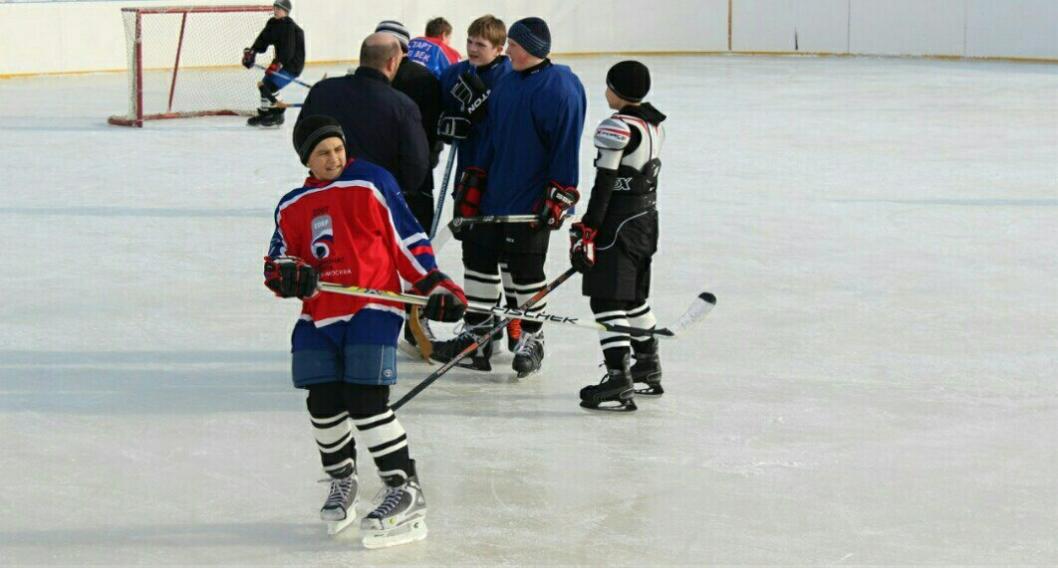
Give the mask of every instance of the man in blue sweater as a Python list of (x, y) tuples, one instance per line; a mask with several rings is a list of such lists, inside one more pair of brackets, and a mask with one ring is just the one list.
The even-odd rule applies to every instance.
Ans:
[[(456, 234), (462, 241), (467, 296), (473, 298), (499, 284), (499, 263), (505, 261), (511, 274), (513, 292), (520, 306), (547, 284), (544, 268), (551, 231), (558, 229), (567, 211), (578, 201), (579, 147), (585, 119), (586, 99), (583, 85), (568, 67), (550, 62), (551, 36), (546, 22), (533, 16), (515, 22), (508, 31), (508, 53), (513, 71), (498, 79), (490, 91), (478, 82), (466, 81), (460, 95), (465, 109), (478, 109), (487, 104), (486, 129), (475, 156), (463, 171), (456, 188), (455, 217), (471, 217), (481, 215), (536, 215), (539, 220), (533, 223), (477, 224)], [(540, 322), (522, 322), (522, 336), (516, 347), (513, 367), (520, 378), (540, 370), (544, 354), (544, 340)], [(467, 314), (463, 333), (451, 340), (434, 344), (435, 358), (446, 362), (471, 344), (473, 338), (492, 322), (478, 314)], [(488, 345), (472, 359), (474, 368), (490, 370)], [(540, 302), (532, 310), (544, 310), (547, 302)]]

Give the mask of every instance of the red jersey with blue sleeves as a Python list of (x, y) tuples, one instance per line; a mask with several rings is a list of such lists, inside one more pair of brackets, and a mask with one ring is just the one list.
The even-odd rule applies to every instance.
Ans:
[[(363, 160), (349, 162), (338, 178), (330, 182), (322, 182), (310, 176), (303, 187), (290, 192), (281, 199), (275, 211), (276, 226), (269, 249), (269, 256), (294, 256), (304, 260), (316, 268), (322, 281), (398, 292), (402, 290), (401, 279), (415, 283), (437, 267), (432, 247), (427, 235), (407, 207), (394, 177), (382, 167)], [(317, 328), (351, 320), (361, 310), (376, 310), (391, 315), (397, 331), (404, 316), (403, 307), (399, 303), (327, 293), (319, 293), (303, 301), (302, 319), (312, 321)], [(396, 332), (390, 329), (378, 329), (377, 344), (395, 343)], [(375, 335), (366, 329), (357, 334)], [(375, 343), (371, 337), (364, 337), (368, 342)]]

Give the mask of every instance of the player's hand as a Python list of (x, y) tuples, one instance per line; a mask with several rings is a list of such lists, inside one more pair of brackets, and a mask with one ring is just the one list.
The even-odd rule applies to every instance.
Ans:
[(445, 110), (441, 115), (438, 124), (437, 132), (439, 139), (448, 144), (453, 144), (469, 137), (472, 126), (471, 120), (465, 114), (457, 112), (452, 114)]
[(266, 74), (279, 74), (282, 68), (282, 64), (277, 61), (273, 61), (266, 70)]
[(274, 258), (266, 256), (264, 265), (265, 285), (281, 298), (297, 297), (303, 299), (311, 297), (317, 292), (318, 274), (312, 266), (297, 257), (285, 256)]
[(551, 181), (546, 191), (546, 195), (538, 214), (540, 222), (531, 224), (531, 227), (538, 229), (545, 226), (551, 230), (556, 230), (561, 227), (566, 211), (572, 207), (579, 201), (580, 195), (578, 190), (572, 186), (563, 186), (557, 182)]
[(256, 53), (250, 48), (245, 48), (243, 51), (242, 64), (245, 68), (249, 69), (253, 67), (256, 57)]
[(446, 322), (455, 322), (462, 318), (468, 305), (468, 301), (463, 290), (445, 274), (437, 270), (433, 270), (413, 285), (416, 292), (423, 295), (428, 295), (427, 303), (423, 309), (423, 315), (430, 320)]
[(462, 109), (475, 124), (480, 122), (487, 116), (487, 101), (491, 92), (479, 76), (468, 71), (462, 74), (450, 90), (450, 94), (462, 103)]
[(582, 222), (578, 222), (573, 224), (570, 229), (570, 258), (572, 267), (583, 274), (591, 270), (595, 263), (595, 239), (598, 231), (591, 227), (586, 225)]
[[(456, 186), (454, 217), (464, 218), (478, 216), (480, 212), (480, 204), (486, 185), (486, 171), (476, 167), (468, 167), (462, 174)], [(453, 237), (461, 241), (468, 226), (453, 222), (449, 225), (452, 231)]]

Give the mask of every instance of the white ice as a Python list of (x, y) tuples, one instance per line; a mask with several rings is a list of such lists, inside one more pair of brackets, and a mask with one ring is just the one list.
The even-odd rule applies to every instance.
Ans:
[[(401, 410), (430, 508), (426, 541), (388, 550), (364, 551), (354, 529), (332, 539), (318, 518), (324, 487), (302, 393), (290, 385), (288, 344), (297, 302), (276, 300), (261, 284), (260, 270), (278, 197), (304, 176), (290, 144), (292, 118), (281, 131), (252, 131), (238, 118), (193, 119), (130, 129), (105, 125), (105, 117), (125, 111), (126, 81), (121, 74), (0, 80), (0, 237), (6, 250), (0, 279), (0, 565), (129, 565), (600, 564), (1053, 564), (1058, 555), (1058, 66), (855, 58), (651, 57), (655, 105), (669, 115), (660, 194), (662, 229), (651, 298), (660, 321), (670, 322), (705, 288), (720, 300), (701, 327), (662, 348), (667, 394), (624, 416), (580, 410), (577, 391), (600, 377), (597, 337), (575, 329), (549, 327), (544, 375), (512, 381), (506, 354), (491, 375), (453, 370)], [(607, 114), (602, 95), (605, 71), (617, 57), (568, 59), (589, 90), (590, 111), (582, 149), (582, 189), (591, 186), (591, 128)], [(582, 316), (590, 314), (576, 279), (555, 291), (550, 310)], [(397, 398), (432, 369), (404, 357)], [(565, 232), (553, 234), (550, 275), (567, 267)], [(368, 501), (380, 484), (363, 449), (361, 477)], [(451, 243), (440, 253), (442, 268), (460, 276), (459, 248)], [(309, 68), (308, 80), (341, 69)], [(304, 95), (291, 85), (288, 101)]]

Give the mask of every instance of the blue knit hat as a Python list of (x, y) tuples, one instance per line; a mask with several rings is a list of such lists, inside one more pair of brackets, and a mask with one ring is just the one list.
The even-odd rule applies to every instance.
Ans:
[(540, 58), (546, 58), (551, 50), (551, 37), (549, 29), (545, 21), (537, 17), (528, 17), (517, 21), (511, 26), (507, 33), (508, 38), (514, 40), (531, 55)]

